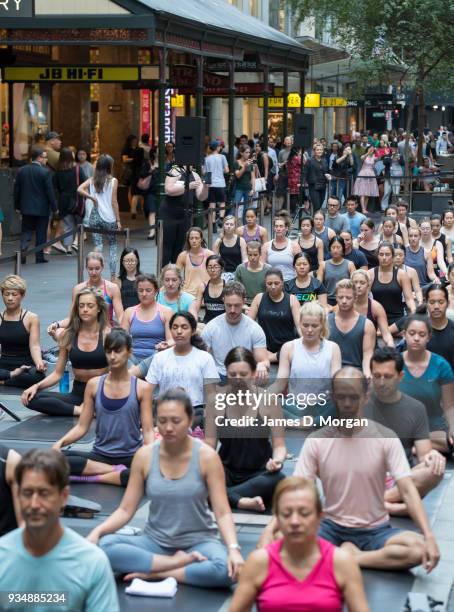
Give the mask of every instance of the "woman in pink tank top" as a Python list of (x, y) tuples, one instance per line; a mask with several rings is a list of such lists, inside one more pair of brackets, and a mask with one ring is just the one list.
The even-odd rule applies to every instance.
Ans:
[(262, 548), (251, 553), (242, 571), (239, 584), (235, 592), (229, 612), (242, 612), (250, 610), (255, 601), (258, 612), (342, 612), (345, 603), (349, 612), (369, 612), (359, 567), (350, 553), (322, 539), (317, 537), (321, 516), (321, 502), (314, 483), (304, 478), (293, 476), (282, 480), (276, 488), (273, 503), (276, 525), (283, 537)]
[(198, 288), (201, 282), (207, 283), (209, 279), (205, 264), (207, 257), (213, 254), (212, 250), (207, 249), (202, 230), (198, 227), (191, 227), (186, 234), (186, 240), (184, 249), (177, 258), (176, 265), (184, 275), (184, 280), (183, 291), (187, 292), (196, 297)]

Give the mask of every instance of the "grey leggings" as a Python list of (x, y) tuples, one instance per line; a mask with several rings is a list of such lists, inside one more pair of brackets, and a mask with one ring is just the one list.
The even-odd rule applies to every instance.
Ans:
[(178, 550), (183, 550), (188, 553), (197, 551), (207, 557), (206, 561), (191, 563), (184, 568), (185, 574), (185, 584), (208, 588), (226, 587), (231, 585), (231, 581), (228, 575), (227, 556), (227, 551), (224, 545), (218, 540), (203, 541), (191, 547), (165, 548), (156, 543), (149, 535), (143, 534), (139, 536), (119, 535), (114, 534), (103, 537), (100, 542), (100, 546), (108, 557), (114, 573), (123, 574), (135, 572), (146, 573), (151, 571), (154, 554), (172, 555)]
[[(93, 228), (98, 228), (110, 230), (117, 230), (117, 222), (106, 222), (100, 217), (97, 206), (93, 206), (89, 219), (88, 227)], [(107, 237), (109, 245), (109, 263), (111, 276), (116, 276), (117, 272), (117, 239), (116, 234), (108, 234)], [(93, 240), (95, 244), (95, 250), (102, 252), (103, 246), (103, 235), (95, 233), (93, 235)]]

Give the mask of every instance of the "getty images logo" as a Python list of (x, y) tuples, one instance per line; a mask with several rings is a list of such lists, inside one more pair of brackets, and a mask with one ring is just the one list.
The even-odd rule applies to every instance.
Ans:
[(10, 0), (0, 0), (0, 7), (8, 11), (10, 10), (8, 5), (12, 6), (12, 10), (20, 11), (20, 7), (22, 0), (13, 0), (13, 2), (10, 2)]

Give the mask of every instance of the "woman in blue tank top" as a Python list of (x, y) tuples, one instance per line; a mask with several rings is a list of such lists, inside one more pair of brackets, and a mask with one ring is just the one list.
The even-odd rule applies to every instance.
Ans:
[(109, 373), (92, 379), (88, 383), (85, 391), (83, 409), (77, 424), (52, 446), (55, 450), (59, 450), (83, 438), (89, 430), (96, 411), (96, 438), (91, 452), (67, 450), (63, 451), (69, 462), (72, 482), (100, 482), (108, 484), (127, 486), (129, 471), (135, 452), (144, 444), (153, 442), (152, 411), (150, 386), (146, 382), (139, 380), (128, 372), (128, 360), (131, 355), (132, 341), (131, 336), (118, 327), (107, 335), (104, 344), (105, 352), (109, 366)]
[(168, 342), (172, 343), (169, 327), (169, 321), (173, 313), (170, 308), (158, 304), (157, 299), (159, 288), (156, 276), (149, 274), (142, 274), (136, 277), (137, 292), (140, 302), (138, 306), (128, 308), (125, 312), (120, 326), (132, 335), (132, 364), (136, 365), (141, 364), (140, 370), (146, 373), (155, 351), (168, 348)]
[[(140, 448), (135, 457), (128, 486), (119, 508), (106, 520), (89, 534), (89, 540), (96, 544), (102, 536), (101, 547), (107, 555), (115, 573), (126, 574), (125, 581), (135, 578), (156, 579), (172, 576), (179, 582), (207, 588), (226, 587), (236, 578), (243, 562), (227, 497), (223, 468), (219, 457), (213, 449), (188, 435), (193, 416), (192, 404), (185, 392), (179, 389), (170, 389), (158, 398), (156, 411), (157, 427), (163, 439), (151, 446)], [(115, 533), (132, 519), (144, 494), (150, 501), (150, 513), (143, 534), (139, 536), (119, 535)], [(208, 502), (208, 497), (225, 544), (221, 544)]]

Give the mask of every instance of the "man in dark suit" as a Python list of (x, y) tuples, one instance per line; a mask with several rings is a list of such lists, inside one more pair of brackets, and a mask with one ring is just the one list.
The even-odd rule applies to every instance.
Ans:
[[(34, 146), (31, 150), (31, 163), (21, 168), (18, 172), (14, 186), (14, 200), (15, 210), (22, 215), (21, 251), (24, 252), (31, 241), (33, 230), (36, 234), (36, 246), (46, 242), (47, 228), (51, 212), (55, 212), (57, 208), (57, 203), (52, 183), (51, 173), (46, 169), (47, 159), (47, 154), (44, 148), (40, 146)], [(36, 253), (36, 263), (47, 263), (42, 250)], [(26, 263), (24, 255), (21, 262)]]

